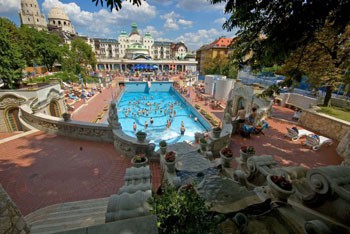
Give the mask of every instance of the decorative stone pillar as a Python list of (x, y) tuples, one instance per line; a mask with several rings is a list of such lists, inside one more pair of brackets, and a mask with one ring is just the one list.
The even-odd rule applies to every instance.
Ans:
[(116, 103), (112, 102), (110, 105), (109, 110), (109, 115), (108, 120), (109, 126), (115, 129), (121, 129), (121, 125), (119, 121), (118, 114), (117, 110)]

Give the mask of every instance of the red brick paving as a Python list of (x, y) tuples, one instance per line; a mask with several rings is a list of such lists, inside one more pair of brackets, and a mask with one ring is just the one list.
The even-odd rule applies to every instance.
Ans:
[(57, 203), (72, 201), (105, 197), (117, 192), (119, 188), (123, 185), (123, 180), (125, 169), (131, 166), (130, 159), (117, 154), (113, 144), (83, 141), (61, 136), (50, 135), (42, 132), (38, 132), (0, 145), (0, 181), (2, 185), (20, 209), (24, 215), (42, 207)]
[(332, 146), (322, 146), (320, 150), (316, 151), (312, 150), (308, 147), (301, 144), (306, 140), (302, 139), (296, 142), (295, 142), (284, 136), (286, 132), (286, 127), (291, 127), (296, 126), (289, 123), (272, 119), (267, 119), (270, 127), (264, 131), (265, 136), (261, 134), (257, 135), (252, 134), (250, 138), (244, 138), (238, 135), (233, 135), (231, 143), (231, 148), (234, 152), (234, 155), (238, 156), (240, 147), (244, 145), (252, 145), (256, 150), (256, 155), (272, 155), (279, 164), (285, 166), (303, 166), (309, 168), (330, 165), (339, 165), (343, 159), (337, 154), (336, 149), (338, 142), (334, 142)]
[[(130, 167), (130, 159), (118, 154), (115, 150), (113, 144), (86, 141), (51, 135), (42, 132), (38, 132), (0, 145), (0, 182), (20, 209), (24, 215), (43, 207), (57, 203), (105, 197), (117, 192), (124, 182), (123, 178), (126, 168)], [(310, 167), (340, 164), (342, 160), (335, 151), (337, 141), (330, 147), (324, 146), (318, 151), (313, 151), (306, 147), (301, 145), (301, 141), (293, 142), (284, 136), (287, 126), (291, 128), (292, 124), (268, 118), (270, 128), (264, 131), (265, 135), (252, 135), (250, 139), (243, 138), (237, 135), (232, 137), (231, 146), (235, 156), (239, 156), (239, 148), (243, 145), (253, 145), (258, 155), (272, 155), (282, 165), (290, 166), (299, 165)], [(107, 89), (98, 95), (85, 106), (73, 115), (74, 119), (91, 122), (96, 116), (111, 99), (111, 92)], [(157, 189), (161, 182), (161, 176), (159, 162), (150, 162), (153, 189)], [(275, 106), (273, 116), (290, 120), (294, 111), (281, 107)], [(218, 116), (223, 114), (223, 110), (213, 113)], [(212, 109), (200, 102), (207, 110)]]

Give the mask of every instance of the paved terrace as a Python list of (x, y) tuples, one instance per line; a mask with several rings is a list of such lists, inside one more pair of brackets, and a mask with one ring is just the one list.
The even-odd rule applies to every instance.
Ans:
[[(52, 135), (39, 131), (34, 133), (5, 142), (0, 144), (0, 182), (24, 215), (46, 206), (58, 203), (88, 199), (107, 197), (117, 192), (123, 184), (123, 179), (126, 168), (131, 166), (130, 159), (117, 153), (112, 144), (92, 142)], [(288, 166), (301, 165), (309, 168), (313, 167), (339, 164), (343, 159), (337, 155), (335, 149), (338, 142), (329, 147), (323, 147), (318, 151), (313, 151), (301, 145), (301, 141), (295, 143), (284, 137), (287, 128), (294, 124), (273, 118), (268, 120), (270, 128), (264, 131), (265, 135), (253, 135), (250, 139), (242, 138), (237, 135), (233, 136), (230, 144), (235, 156), (239, 156), (239, 149), (241, 145), (253, 145), (258, 155), (273, 155), (280, 164)], [(103, 109), (104, 103), (110, 102), (111, 94), (107, 89), (97, 95), (72, 116), (76, 119), (80, 118), (89, 122), (96, 117), (97, 113)], [(159, 163), (150, 162), (152, 173), (152, 183), (155, 190), (161, 182)], [(276, 106), (274, 110), (276, 117), (290, 120), (293, 112), (288, 109)], [(204, 100), (197, 103), (207, 110), (212, 111), (210, 107), (204, 105)], [(213, 113), (217, 116), (222, 116), (222, 110)], [(194, 91), (188, 99), (194, 102)], [(2, 133), (4, 137), (9, 136)]]

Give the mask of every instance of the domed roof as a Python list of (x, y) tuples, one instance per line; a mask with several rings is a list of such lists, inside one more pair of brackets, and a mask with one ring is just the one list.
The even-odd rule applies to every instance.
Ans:
[(49, 19), (58, 19), (70, 21), (70, 20), (66, 13), (64, 13), (60, 7), (53, 7), (49, 13), (48, 16)]

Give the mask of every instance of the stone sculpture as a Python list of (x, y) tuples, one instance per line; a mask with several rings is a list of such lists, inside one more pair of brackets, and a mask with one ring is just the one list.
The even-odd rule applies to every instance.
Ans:
[(233, 112), (233, 100), (228, 100), (227, 105), (224, 111), (223, 122), (228, 124), (232, 122), (232, 119), (234, 115)]
[(116, 105), (117, 104), (113, 102), (110, 104), (109, 111), (108, 122), (110, 127), (120, 129), (121, 127), (121, 126), (119, 122), (118, 113)]

